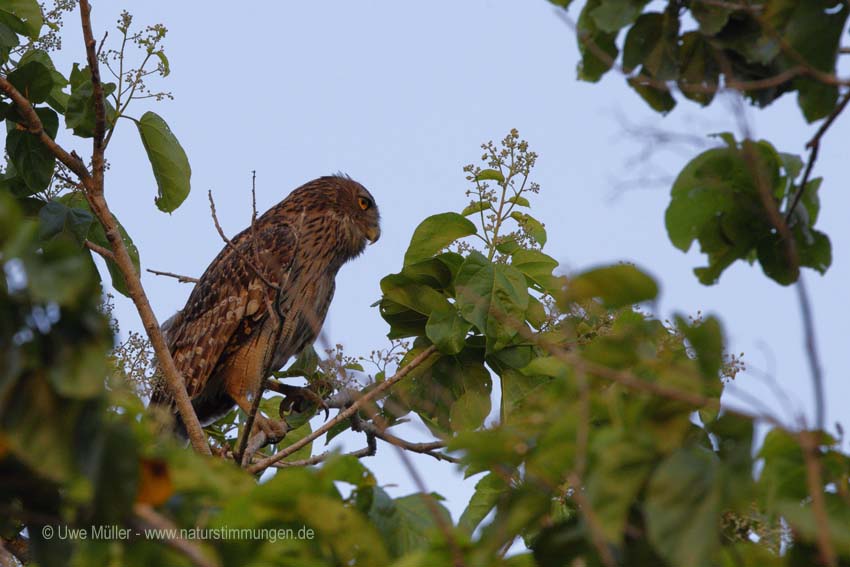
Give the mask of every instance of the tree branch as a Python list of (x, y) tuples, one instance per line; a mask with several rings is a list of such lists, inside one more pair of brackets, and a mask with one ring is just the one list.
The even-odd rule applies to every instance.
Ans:
[(94, 111), (95, 117), (93, 132), (93, 141), (92, 164), (95, 191), (103, 192), (104, 162), (104, 139), (106, 127), (106, 117), (104, 93), (97, 56), (97, 43), (93, 36), (91, 21), (91, 7), (88, 0), (80, 0), (80, 11), (83, 35), (93, 90)]
[(821, 471), (818, 437), (820, 432), (802, 431), (797, 437), (803, 452), (806, 469), (806, 474), (808, 490), (812, 499), (812, 509), (817, 529), (816, 541), (823, 560), (827, 566), (834, 567), (838, 565), (836, 552), (831, 541)]
[(814, 164), (817, 158), (821, 139), (841, 112), (845, 109), (850, 101), (850, 90), (845, 94), (843, 98), (830, 115), (819, 128), (811, 140), (806, 144), (806, 148), (810, 149), (810, 153), (806, 168), (799, 188), (787, 210), (785, 217), (786, 223), (790, 223), (792, 215), (794, 211), (801, 199), (808, 183)]
[(110, 250), (95, 243), (89, 240), (85, 240), (84, 245), (89, 249), (93, 251), (105, 259), (113, 261), (115, 260), (114, 254)]
[(460, 463), (459, 459), (450, 456), (438, 451), (446, 446), (445, 442), (440, 441), (424, 443), (416, 443), (407, 441), (389, 433), (379, 428), (376, 424), (367, 422), (359, 423), (359, 428), (368, 435), (372, 435), (390, 444), (405, 450), (430, 456), (438, 460), (456, 463)]
[(822, 370), (818, 354), (812, 310), (802, 275), (798, 280), (796, 285), (803, 323), (806, 350), (815, 396), (815, 425), (818, 430), (823, 430), (825, 426), (825, 395)]
[(402, 368), (397, 371), (395, 375), (380, 383), (373, 389), (360, 397), (347, 408), (339, 412), (336, 416), (308, 435), (277, 453), (250, 466), (247, 470), (252, 473), (260, 472), (305, 446), (331, 429), (338, 424), (354, 415), (362, 406), (376, 398), (406, 376), (410, 372), (426, 361), (430, 356), (436, 352), (436, 347), (432, 345), (427, 348)]
[[(175, 537), (162, 540), (164, 544), (169, 546), (183, 555), (188, 559), (197, 567), (221, 567), (218, 562), (206, 556), (198, 545), (193, 542), (180, 538)], [(175, 530), (179, 530), (170, 520), (156, 512), (153, 508), (148, 505), (142, 504), (136, 504), (133, 509), (135, 517), (142, 523), (154, 529), (170, 531)]]
[(155, 275), (171, 277), (177, 279), (179, 283), (198, 283), (200, 279), (196, 278), (182, 275), (169, 272), (160, 271), (148, 268), (146, 271)]

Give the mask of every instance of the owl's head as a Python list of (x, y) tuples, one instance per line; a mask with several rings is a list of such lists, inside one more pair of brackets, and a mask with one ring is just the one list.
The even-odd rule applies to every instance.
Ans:
[(343, 214), (347, 214), (351, 222), (368, 242), (375, 243), (379, 238), (381, 233), (380, 228), (380, 215), (374, 198), (366, 188), (346, 175), (338, 174), (331, 177), (340, 185), (338, 206)]
[(310, 235), (309, 238), (317, 243), (331, 243), (334, 255), (343, 262), (360, 254), (369, 242), (374, 243), (380, 238), (380, 217), (378, 208), (373, 197), (365, 187), (343, 173), (319, 178), (305, 184), (294, 191), (280, 204), (280, 212), (287, 215), (306, 215), (306, 227)]

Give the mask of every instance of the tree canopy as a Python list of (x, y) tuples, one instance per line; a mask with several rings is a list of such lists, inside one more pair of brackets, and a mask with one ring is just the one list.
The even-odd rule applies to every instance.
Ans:
[[(163, 117), (149, 110), (136, 116), (137, 100), (170, 96), (150, 90), (146, 80), (171, 73), (160, 24), (138, 29), (126, 11), (117, 25), (117, 42), (92, 29), (89, 0), (57, 2), (48, 10), (33, 0), (0, 0), (0, 118), (6, 122), (6, 159), (0, 189), (0, 560), (41, 565), (381, 565), (794, 566), (850, 564), (850, 458), (841, 448), (841, 432), (824, 429), (823, 386), (813, 341), (808, 348), (818, 406), (815, 423), (790, 427), (792, 417), (722, 407), (720, 396), (744, 363), (730, 351), (718, 317), (688, 316), (686, 306), (668, 322), (650, 314), (660, 288), (650, 266), (596, 265), (567, 274), (546, 251), (547, 231), (535, 206), (537, 155), (515, 129), (481, 146), (480, 160), (464, 167), (466, 206), (427, 217), (416, 228), (396, 272), (380, 278), (381, 297), (376, 306), (393, 346), (371, 354), (377, 369), (363, 388), (350, 375), (366, 373), (362, 360), (338, 350), (323, 359), (312, 346), (269, 380), (301, 379), (314, 394), (310, 404), (291, 396), (259, 391), (255, 411), (286, 421), (291, 430), (282, 441), (260, 448), (250, 435), (254, 415), (237, 410), (201, 429), (139, 277), (140, 253), (106, 200), (107, 150), (115, 130), (133, 121), (155, 178), (155, 209), (173, 213), (191, 193), (191, 167), (187, 154)], [(723, 91), (762, 107), (793, 91), (806, 121), (821, 121), (801, 157), (765, 141), (719, 132), (714, 146), (693, 157), (673, 182), (664, 221), (671, 245), (686, 252), (697, 241), (707, 260), (693, 272), (704, 285), (723, 285), (722, 272), (738, 260), (759, 264), (769, 285), (798, 285), (804, 328), (811, 325), (801, 268), (829, 274), (832, 243), (817, 226), (821, 178), (813, 175), (821, 139), (850, 102), (850, 81), (836, 74), (849, 8), (845, 2), (586, 0), (573, 23), (571, 1), (552, 1), (575, 30), (581, 58), (578, 79), (593, 82), (616, 70), (651, 108), (663, 114), (684, 98), (706, 107)], [(405, 454), (422, 453), (481, 480), (456, 524), (435, 492), (391, 497), (365, 459), (379, 450), (398, 450), (414, 480), (419, 476)], [(163, 416), (145, 408), (154, 374), (166, 382), (190, 435), (189, 448), (161, 429)], [(65, 13), (79, 9), (84, 39), (80, 59), (65, 76), (52, 61)], [(110, 288), (132, 299), (146, 332), (120, 338), (102, 278), (108, 275)], [(364, 448), (348, 453), (320, 448), (348, 429), (362, 435)], [(434, 435), (431, 443), (410, 443), (393, 427), (417, 419)], [(91, 155), (82, 157), (62, 146), (62, 135), (91, 140)], [(104, 260), (107, 274), (98, 272), (95, 256)], [(494, 406), (499, 419), (486, 422)]]

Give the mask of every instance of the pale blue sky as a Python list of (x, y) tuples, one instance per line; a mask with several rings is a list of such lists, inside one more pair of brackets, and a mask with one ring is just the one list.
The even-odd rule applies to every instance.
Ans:
[[(690, 271), (705, 262), (696, 250), (684, 255), (669, 243), (662, 223), (670, 186), (653, 186), (614, 195), (617, 182), (644, 174), (627, 161), (650, 143), (625, 136), (621, 120), (698, 134), (737, 129), (729, 104), (717, 103), (707, 112), (685, 101), (666, 119), (653, 112), (614, 73), (595, 86), (576, 81), (576, 38), (545, 0), (241, 2), (95, 1), (95, 36), (109, 27), (112, 41), (118, 37), (113, 25), (122, 6), (132, 11), (138, 26), (161, 22), (170, 29), (166, 44), (173, 74), (159, 84), (177, 97), (171, 102), (137, 104), (136, 116), (151, 108), (167, 120), (187, 151), (193, 170), (191, 196), (173, 216), (161, 213), (154, 207), (155, 184), (132, 122), (123, 122), (110, 147), (106, 197), (142, 252), (142, 266), (198, 276), (223, 245), (210, 219), (206, 191), (212, 188), (223, 227), (232, 236), (250, 221), (250, 171), (257, 170), (257, 206), (264, 211), (306, 180), (341, 170), (365, 184), (377, 199), (383, 218), (383, 238), (360, 258), (342, 269), (326, 328), (331, 342), (344, 344), (348, 354), (364, 354), (386, 344), (387, 327), (371, 304), (379, 297), (379, 278), (400, 268), (403, 254), (415, 226), (428, 215), (465, 206), (463, 165), (480, 158), (479, 144), (516, 127), (540, 155), (534, 178), (543, 188), (531, 204), (550, 235), (546, 249), (568, 271), (624, 260), (633, 261), (657, 277), (662, 289), (658, 315), (665, 319), (675, 311), (716, 313), (725, 324), (731, 352), (743, 352), (750, 368), (769, 371), (794, 404), (811, 415), (813, 406), (796, 293), (767, 279), (758, 268), (736, 263), (713, 288), (701, 286)], [(842, 118), (825, 138), (814, 174), (825, 176), (819, 227), (833, 242), (833, 265), (825, 278), (806, 270), (827, 384), (829, 424), (847, 420), (850, 267), (850, 193), (846, 190), (849, 118)], [(800, 153), (814, 129), (801, 120), (794, 98), (787, 96), (767, 111), (747, 111), (754, 134), (771, 140), (780, 151)], [(443, 493), (456, 520), (466, 504), (475, 480), (463, 482), (452, 465), (416, 457), (429, 489)], [(144, 273), (143, 279), (160, 322), (182, 307), (190, 287)], [(381, 444), (378, 456), (364, 461), (397, 496), (416, 490), (391, 447)], [(751, 372), (739, 376), (734, 387), (749, 392), (780, 414), (786, 414), (764, 381)], [(65, 52), (60, 69), (67, 74), (72, 56), (80, 61), (79, 19), (76, 12), (66, 19)], [(695, 149), (658, 153), (653, 163), (669, 176), (678, 172)], [(118, 298), (115, 309), (124, 331), (142, 327), (129, 301)], [(345, 449), (359, 448), (363, 440), (348, 435)], [(411, 428), (409, 436), (424, 436), (422, 426)], [(750, 407), (731, 393), (723, 399)]]

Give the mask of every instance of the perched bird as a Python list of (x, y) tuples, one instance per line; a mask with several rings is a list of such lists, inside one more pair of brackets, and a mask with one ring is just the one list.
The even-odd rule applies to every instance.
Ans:
[[(177, 369), (181, 372), (190, 398), (202, 425), (208, 425), (232, 409), (235, 404), (248, 412), (263, 380), (314, 341), (320, 331), (335, 290), (335, 276), (343, 264), (362, 253), (368, 241), (374, 243), (380, 236), (379, 213), (373, 197), (362, 185), (343, 174), (317, 178), (303, 185), (265, 213), (221, 250), (194, 287), (184, 308), (163, 324), (163, 330)], [(286, 431), (285, 426), (257, 415), (256, 424), (270, 439), (279, 438)], [(176, 411), (164, 384), (159, 383), (152, 394), (151, 405), (169, 406), (172, 412)], [(185, 436), (185, 429), (177, 416), (177, 430)]]

